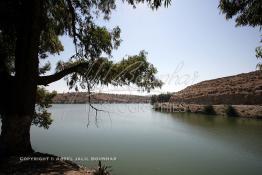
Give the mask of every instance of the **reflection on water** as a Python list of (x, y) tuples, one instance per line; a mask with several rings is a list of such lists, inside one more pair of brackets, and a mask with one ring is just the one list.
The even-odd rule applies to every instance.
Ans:
[(249, 119), (241, 118), (233, 118), (222, 116), (212, 116), (200, 114), (184, 113), (176, 113), (171, 115), (175, 122), (176, 121), (182, 122), (193, 127), (195, 132), (199, 132), (205, 136), (211, 138), (216, 139), (223, 143), (224, 142), (229, 144), (233, 147), (241, 148), (251, 153), (258, 154), (262, 155), (262, 143), (261, 139), (259, 139), (262, 135), (262, 121), (260, 120)]
[[(253, 174), (251, 175), (261, 174), (262, 170), (262, 120), (253, 120), (233, 118), (228, 118), (220, 116), (207, 116), (199, 114), (175, 113), (163, 113), (154, 111), (150, 105), (146, 104), (115, 104), (97, 105), (98, 108), (108, 111), (109, 113), (98, 112), (98, 128), (95, 124), (95, 119), (94, 111), (91, 111), (90, 118), (90, 125), (87, 129), (89, 107), (86, 105), (82, 104), (80, 105), (55, 105), (49, 110), (53, 113), (54, 122), (49, 130), (33, 127), (31, 133), (33, 147), (37, 151), (72, 157), (116, 157), (117, 161), (107, 161), (106, 164), (113, 166), (113, 171), (115, 175), (132, 175), (136, 174), (151, 175), (169, 174), (188, 175), (211, 175)], [(90, 161), (79, 161), (78, 163), (93, 167), (98, 162)]]

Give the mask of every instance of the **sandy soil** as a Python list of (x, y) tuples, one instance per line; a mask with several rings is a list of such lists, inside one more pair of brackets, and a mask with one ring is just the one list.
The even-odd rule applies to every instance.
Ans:
[(56, 160), (52, 161), (50, 160), (51, 156), (54, 159), (58, 157), (53, 155), (47, 154), (39, 153), (35, 153), (29, 156), (32, 157), (49, 157), (49, 161), (21, 161), (20, 157), (12, 157), (5, 161), (0, 163), (0, 175), (93, 175), (94, 170), (89, 169), (85, 167), (82, 167), (70, 161)]

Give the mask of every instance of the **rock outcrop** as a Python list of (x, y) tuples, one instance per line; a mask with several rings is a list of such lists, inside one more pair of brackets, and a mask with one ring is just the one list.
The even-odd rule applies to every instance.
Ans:
[(191, 86), (189, 86), (184, 89), (180, 91), (175, 93), (170, 99), (170, 103), (183, 103), (192, 104), (215, 105), (221, 104), (244, 105), (262, 105), (262, 71), (255, 71), (253, 72), (240, 74), (238, 75), (220, 78), (201, 82)]

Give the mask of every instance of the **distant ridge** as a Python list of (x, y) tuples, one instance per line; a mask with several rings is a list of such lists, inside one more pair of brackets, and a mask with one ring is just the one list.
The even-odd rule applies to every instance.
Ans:
[[(91, 102), (94, 103), (149, 103), (150, 99), (150, 97), (148, 96), (128, 95), (120, 94), (115, 94), (97, 93), (92, 93), (92, 95), (90, 97)], [(56, 95), (53, 100), (53, 103), (57, 103), (57, 104), (61, 103), (62, 104), (83, 103), (87, 103), (89, 99), (88, 94), (87, 92), (74, 92), (70, 93), (61, 93)]]
[(253, 105), (262, 104), (262, 71), (255, 71), (248, 73), (244, 73), (232, 76), (224, 77), (211, 80), (204, 81), (187, 87), (181, 91), (177, 92), (170, 98), (170, 102), (175, 103), (189, 103), (210, 105), (225, 104), (241, 105), (242, 104), (249, 105)]

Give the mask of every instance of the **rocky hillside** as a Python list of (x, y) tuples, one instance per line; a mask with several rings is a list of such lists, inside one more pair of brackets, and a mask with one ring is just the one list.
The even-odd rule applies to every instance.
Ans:
[(190, 103), (210, 105), (223, 104), (231, 104), (236, 105), (245, 104), (247, 105), (262, 104), (262, 71), (254, 71), (256, 72), (245, 73), (233, 76), (226, 77), (205, 81), (196, 84), (188, 87), (178, 92), (174, 93), (174, 95), (170, 98), (170, 102), (175, 103)]
[[(90, 97), (92, 103), (149, 103), (151, 97), (147, 96), (127, 95), (114, 94), (96, 93), (94, 95), (93, 93)], [(72, 93), (64, 93), (58, 94), (54, 97), (53, 102), (54, 103), (59, 103), (63, 104), (68, 103), (87, 103), (89, 98), (88, 95), (88, 93), (84, 92), (76, 92)]]

